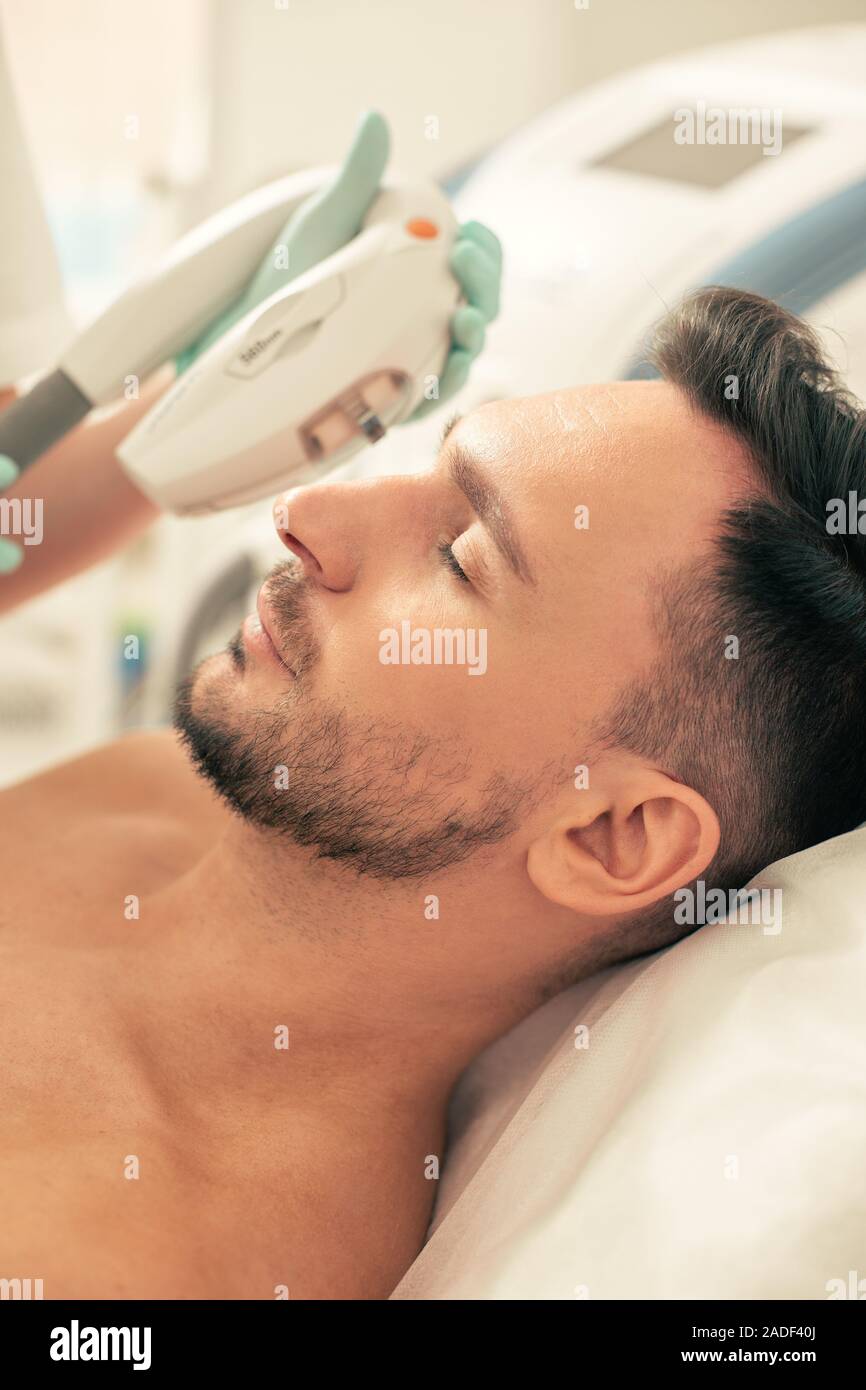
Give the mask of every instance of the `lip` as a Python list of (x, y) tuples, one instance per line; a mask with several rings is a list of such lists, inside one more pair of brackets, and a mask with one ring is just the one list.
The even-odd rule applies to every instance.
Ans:
[(274, 623), (267, 596), (265, 583), (258, 593), (256, 604), (258, 624), (252, 614), (244, 623), (244, 639), (247, 646), (261, 652), (284, 671), (294, 678), (294, 672), (285, 659), (273, 635)]

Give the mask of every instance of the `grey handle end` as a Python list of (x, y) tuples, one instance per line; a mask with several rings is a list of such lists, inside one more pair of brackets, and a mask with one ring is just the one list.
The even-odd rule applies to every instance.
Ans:
[(90, 412), (93, 405), (63, 371), (58, 369), (38, 382), (30, 391), (0, 413), (0, 453), (9, 456), (22, 472), (34, 462)]

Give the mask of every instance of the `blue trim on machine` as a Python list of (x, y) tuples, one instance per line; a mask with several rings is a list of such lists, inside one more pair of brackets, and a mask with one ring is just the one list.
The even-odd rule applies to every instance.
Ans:
[[(774, 300), (795, 314), (801, 315), (827, 295), (866, 269), (866, 182), (865, 178), (794, 217), (720, 266), (704, 283), (723, 285), (746, 290)], [(633, 358), (625, 379), (642, 379), (658, 376), (657, 371), (639, 358)]]

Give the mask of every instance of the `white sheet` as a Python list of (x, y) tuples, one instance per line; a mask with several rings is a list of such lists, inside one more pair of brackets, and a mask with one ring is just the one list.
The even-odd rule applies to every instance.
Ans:
[[(392, 1297), (400, 1299), (830, 1298), (866, 1279), (866, 827), (785, 860), (754, 879), (756, 885), (782, 888), (782, 931), (769, 935), (758, 925), (708, 925), (663, 953), (610, 970), (556, 998), (481, 1055), (463, 1077), (451, 1107), (454, 1126), (428, 1242)], [(574, 1028), (589, 1025), (589, 1048), (575, 1049)]]

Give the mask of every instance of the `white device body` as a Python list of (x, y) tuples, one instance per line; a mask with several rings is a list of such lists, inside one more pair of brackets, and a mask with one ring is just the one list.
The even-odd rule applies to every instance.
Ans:
[[(488, 334), (488, 346), (475, 367), (468, 398), (549, 391), (558, 387), (623, 378), (650, 326), (689, 289), (721, 280), (776, 297), (776, 287), (752, 276), (754, 261), (775, 258), (779, 273), (772, 278), (784, 289), (795, 284), (802, 267), (790, 257), (794, 241), (781, 238), (779, 230), (866, 178), (866, 25), (837, 25), (770, 34), (682, 54), (608, 79), (544, 112), (500, 144), (478, 164), (452, 199), (460, 220), (479, 219), (498, 231), (505, 249), (501, 300), (509, 306)], [(782, 112), (784, 137), (781, 153), (764, 155), (760, 146), (740, 146), (739, 153), (753, 155), (739, 174), (713, 185), (689, 176), (699, 154), (674, 144), (671, 134), (675, 112), (701, 101), (708, 109)], [(831, 356), (839, 354), (851, 386), (866, 398), (866, 276), (854, 269), (846, 282), (808, 306), (797, 309), (824, 332)], [(817, 274), (829, 253), (823, 234), (808, 237)], [(702, 156), (711, 167), (735, 151), (708, 145)], [(659, 169), (660, 146), (649, 137), (663, 125), (670, 156)]]
[[(137, 425), (117, 452), (123, 467), (139, 488), (165, 509), (182, 514), (212, 511), (248, 502), (336, 467), (370, 440), (359, 428), (343, 446), (320, 458), (310, 451), (309, 425), (329, 407), (361, 391), (367, 377), (390, 372), (401, 385), (387, 409), (375, 411), (384, 428), (408, 417), (443, 368), (450, 344), (449, 321), (461, 294), (448, 262), (458, 225), (445, 195), (434, 184), (389, 186), (387, 182), (373, 203), (356, 238), (257, 306), (210, 347)], [(415, 235), (410, 227), (420, 221), (436, 228), (433, 236)]]
[(207, 219), (180, 239), (144, 276), (133, 284), (76, 338), (57, 364), (93, 404), (106, 404), (120, 397), (130, 374), (142, 379), (188, 346), (239, 297), (296, 207), (335, 173), (337, 169), (317, 168), (290, 175), (254, 191)]

